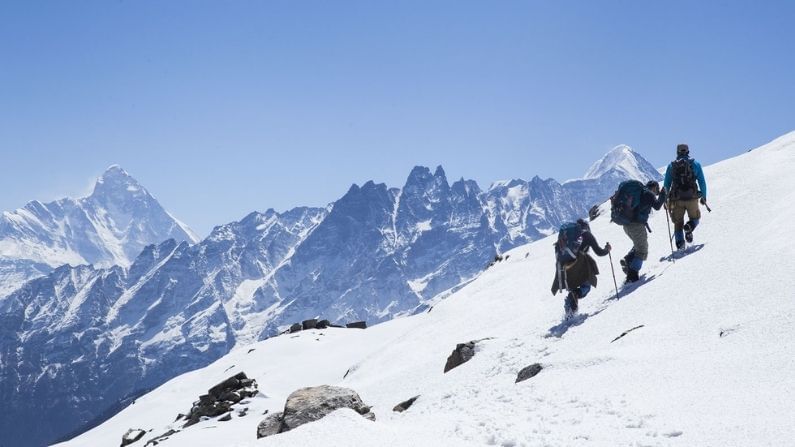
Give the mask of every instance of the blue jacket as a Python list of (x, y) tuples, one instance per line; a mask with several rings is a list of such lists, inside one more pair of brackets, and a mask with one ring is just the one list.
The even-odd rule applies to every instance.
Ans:
[[(707, 187), (702, 168), (699, 162), (686, 156), (682, 156), (677, 158), (689, 159), (691, 162), (692, 168), (697, 181), (699, 190), (702, 198), (706, 201), (707, 195)], [(664, 179), (664, 188), (669, 192), (672, 182), (672, 177), (673, 163), (670, 163), (667, 168)]]

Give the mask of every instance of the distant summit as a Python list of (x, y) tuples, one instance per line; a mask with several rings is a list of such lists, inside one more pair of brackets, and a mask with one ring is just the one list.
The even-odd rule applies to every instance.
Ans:
[(642, 179), (656, 179), (660, 177), (659, 172), (647, 161), (631, 148), (626, 145), (618, 145), (590, 167), (582, 179), (596, 179), (612, 172), (617, 173), (628, 178)]
[(54, 268), (63, 265), (93, 264), (98, 267), (108, 267), (114, 265), (128, 266), (145, 246), (172, 238), (178, 241), (197, 242), (198, 238), (188, 227), (169, 214), (143, 186), (118, 165), (112, 165), (98, 178), (91, 195), (78, 199), (66, 198), (47, 203), (32, 200), (22, 208), (11, 212), (4, 212), (0, 219), (0, 297), (32, 278), (46, 274)]

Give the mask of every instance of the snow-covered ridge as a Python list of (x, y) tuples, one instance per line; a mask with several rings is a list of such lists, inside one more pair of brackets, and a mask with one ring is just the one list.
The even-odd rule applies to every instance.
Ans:
[[(705, 168), (713, 212), (705, 213), (694, 237), (697, 250), (673, 263), (665, 259), (670, 252), (665, 214), (655, 211), (650, 221), (650, 255), (642, 271), (649, 281), (615, 300), (608, 257), (596, 258), (601, 272), (598, 286), (580, 304), (583, 316), (569, 325), (561, 325), (563, 297), (549, 294), (555, 264), (548, 240), (541, 240), (506, 251), (507, 257), (428, 312), (392, 321), (361, 331), (328, 329), (281, 336), (238, 348), (205, 368), (179, 376), (150, 393), (102, 425), (61, 446), (68, 447), (115, 445), (129, 428), (148, 431), (141, 444), (171, 429), (178, 430), (160, 444), (164, 447), (240, 446), (302, 446), (318, 442), (338, 446), (615, 445), (682, 446), (701, 445), (787, 445), (795, 435), (790, 415), (795, 411), (794, 344), (785, 342), (795, 330), (795, 301), (782, 291), (781, 280), (795, 271), (795, 240), (780, 237), (780, 226), (795, 219), (795, 211), (789, 206), (795, 198), (795, 132), (745, 154)], [(255, 436), (264, 411), (280, 411), (288, 394), (299, 388), (322, 383), (353, 388), (376, 415), (375, 423), (345, 409), (289, 432), (258, 440)], [(250, 409), (245, 417), (233, 412), (228, 423), (213, 418), (185, 429), (173, 420), (212, 385), (242, 370), (257, 381), (263, 393), (242, 405)], [(614, 260), (630, 249), (629, 239), (604, 213), (590, 225), (600, 243), (611, 242)], [(442, 366), (456, 344), (479, 339), (474, 359), (445, 374)], [(540, 374), (524, 382), (514, 383), (519, 370), (535, 362), (543, 365)], [(759, 228), (758, 215), (778, 216), (762, 224), (752, 244), (747, 242), (749, 227)], [(414, 406), (401, 414), (391, 410), (396, 404), (419, 394)], [(780, 255), (770, 263), (771, 253)]]

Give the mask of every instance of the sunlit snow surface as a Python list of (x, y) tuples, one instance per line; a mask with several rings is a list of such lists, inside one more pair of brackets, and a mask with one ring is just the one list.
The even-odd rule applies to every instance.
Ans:
[[(596, 259), (602, 272), (598, 287), (579, 304), (582, 315), (573, 325), (561, 327), (563, 297), (549, 294), (554, 269), (550, 238), (512, 250), (508, 259), (493, 266), (472, 283), (435, 306), (431, 312), (384, 323), (365, 330), (327, 329), (285, 335), (238, 348), (208, 367), (174, 378), (97, 428), (63, 445), (74, 446), (114, 446), (129, 428), (153, 430), (134, 446), (179, 425), (172, 422), (209, 388), (239, 370), (258, 380), (261, 394), (247, 403), (249, 415), (226, 422), (206, 421), (179, 432), (159, 445), (167, 447), (234, 446), (375, 446), (496, 445), (500, 446), (643, 445), (716, 446), (789, 445), (795, 437), (795, 359), (793, 316), (795, 301), (787, 283), (795, 271), (795, 242), (787, 232), (795, 219), (795, 132), (758, 149), (706, 168), (712, 214), (705, 211), (694, 242), (702, 248), (673, 262), (664, 259), (670, 252), (665, 215), (658, 211), (651, 217), (650, 256), (642, 272), (651, 280), (615, 301), (608, 257)], [(330, 383), (355, 389), (376, 414), (376, 423), (345, 410), (287, 433), (256, 440), (256, 428), (265, 410), (280, 411), (288, 394), (299, 387)], [(604, 215), (591, 224), (599, 243), (612, 242), (615, 262), (631, 247), (626, 235)], [(443, 375), (445, 360), (457, 343), (484, 338), (471, 361)], [(537, 361), (545, 367), (540, 375), (515, 385), (517, 371)], [(417, 394), (422, 397), (405, 413), (393, 413), (392, 406)], [(617, 340), (619, 334), (641, 325)]]

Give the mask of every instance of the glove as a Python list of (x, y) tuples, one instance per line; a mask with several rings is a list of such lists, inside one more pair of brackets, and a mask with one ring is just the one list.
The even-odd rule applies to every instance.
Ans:
[(702, 205), (706, 205), (706, 199), (703, 197), (700, 198), (700, 202)]
[(609, 242), (607, 242), (604, 249), (605, 250), (609, 252), (610, 252), (612, 248)]

